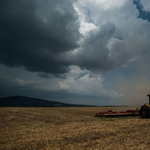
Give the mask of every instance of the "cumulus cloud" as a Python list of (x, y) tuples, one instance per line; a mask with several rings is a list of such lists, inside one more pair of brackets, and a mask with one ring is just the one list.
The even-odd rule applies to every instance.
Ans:
[[(77, 65), (81, 67), (81, 70), (85, 68), (91, 71), (106, 71), (114, 69), (120, 67), (124, 66), (128, 62), (136, 60), (142, 52), (150, 48), (149, 39), (150, 41), (150, 23), (149, 21), (138, 18), (139, 12), (135, 4), (131, 1), (126, 0), (120, 1), (114, 0), (110, 1), (102, 0), (93, 1), (87, 0), (81, 0), (76, 3), (75, 7), (79, 16), (80, 24), (80, 32), (84, 35), (80, 43), (80, 47), (75, 53), (78, 58), (78, 62)], [(83, 24), (85, 24), (89, 27), (83, 28)], [(87, 15), (91, 19), (85, 19)], [(84, 15), (85, 12), (87, 13)], [(86, 7), (86, 11), (85, 10)]]
[[(67, 0), (63, 1), (49, 1), (45, 0), (31, 1), (17, 0), (12, 2), (8, 0), (2, 0), (0, 3), (1, 30), (0, 28), (1, 36), (0, 49), (0, 63), (13, 67), (23, 66), (27, 71), (40, 72), (38, 75), (42, 77), (52, 77), (50, 76), (65, 78), (64, 74), (70, 71), (70, 65), (77, 65), (82, 69), (86, 69), (94, 72), (111, 70), (124, 65), (128, 62), (137, 58), (142, 51), (149, 48), (150, 32), (150, 24), (148, 21), (138, 18), (139, 13), (133, 1), (123, 0), (122, 1), (116, 0), (106, 1), (108, 0), (102, 0), (90, 1), (92, 0), (71, 1)], [(48, 72), (48, 75), (44, 74)]]
[(113, 23), (109, 22), (105, 22), (101, 25), (100, 25), (95, 29), (89, 31), (86, 35), (81, 42), (81, 47), (78, 52), (76, 56), (79, 64), (78, 65), (83, 69), (87, 69), (91, 71), (109, 70), (112, 66), (111, 67), (111, 62), (109, 58), (108, 59), (109, 50), (107, 46), (108, 41), (111, 39), (115, 32), (115, 27)]
[(150, 1), (148, 0), (136, 0), (139, 1), (142, 6), (144, 11), (146, 12), (150, 12)]
[[(5, 65), (0, 65), (0, 82), (2, 86), (0, 88), (1, 93), (26, 93), (30, 94), (29, 90), (34, 93), (55, 97), (68, 97), (75, 97), (97, 99), (117, 99), (125, 97), (129, 92), (122, 92), (119, 88), (113, 88), (116, 83), (112, 84), (112, 88), (108, 90), (105, 85), (105, 75), (101, 73), (112, 71), (122, 67), (128, 68), (127, 66), (139, 60), (150, 48), (150, 22), (139, 17), (140, 13), (136, 4), (134, 4), (134, 0), (97, 0), (93, 1), (89, 0), (58, 0), (54, 1), (44, 0), (16, 0), (12, 1), (8, 0), (0, 0), (0, 63)], [(149, 2), (145, 0), (138, 0), (144, 11), (149, 12)], [(117, 76), (114, 80), (118, 80)], [(129, 89), (127, 85), (125, 89)]]
[(62, 54), (60, 57), (59, 54), (73, 49), (78, 47), (78, 42), (80, 35), (78, 29), (79, 28), (78, 17), (73, 7), (73, 1), (67, 0), (62, 1), (32, 0), (18, 0), (14, 1), (6, 0), (1, 0), (0, 3), (0, 34), (0, 50), (0, 62), (8, 66), (13, 67), (23, 66), (26, 69), (30, 71), (42, 72), (58, 74), (65, 73), (69, 71), (69, 64), (62, 59)]

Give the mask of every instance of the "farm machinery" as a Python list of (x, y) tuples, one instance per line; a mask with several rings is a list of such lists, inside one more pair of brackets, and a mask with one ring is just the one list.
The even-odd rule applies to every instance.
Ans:
[(110, 110), (103, 112), (99, 112), (95, 114), (95, 117), (121, 117), (134, 116), (138, 116), (140, 111), (138, 108), (135, 110), (131, 110), (121, 111), (117, 112), (117, 111)]
[(121, 111), (117, 112), (117, 111), (110, 110), (103, 112), (97, 112), (95, 115), (95, 117), (120, 117), (135, 116), (139, 116), (140, 114), (141, 118), (150, 118), (150, 98), (150, 94), (148, 95), (147, 95), (149, 98), (149, 104), (146, 104), (142, 105), (140, 109), (137, 108), (136, 110), (131, 110)]
[(143, 118), (149, 118), (150, 116), (150, 94), (146, 95), (149, 97), (149, 104), (145, 104), (141, 106), (140, 112), (140, 116)]

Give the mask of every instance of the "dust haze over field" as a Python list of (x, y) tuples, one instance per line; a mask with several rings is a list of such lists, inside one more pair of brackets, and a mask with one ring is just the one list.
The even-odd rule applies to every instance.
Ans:
[(143, 59), (140, 60), (135, 66), (135, 67), (134, 71), (138, 73), (137, 74), (131, 75), (130, 78), (125, 77), (121, 74), (116, 75), (113, 82), (117, 84), (113, 87), (115, 88), (122, 93), (124, 93), (126, 98), (127, 103), (130, 105), (141, 105), (142, 103), (146, 103), (150, 102), (148, 100), (147, 94), (150, 93), (150, 82), (149, 78), (150, 74), (149, 69), (149, 65), (145, 62), (148, 62), (149, 58), (149, 56), (148, 56)]
[(149, 66), (150, 62), (149, 58), (150, 54), (150, 1), (146, 0), (93, 0), (59, 0), (55, 1), (41, 0), (17, 0), (13, 1), (7, 0), (0, 0), (0, 60), (0, 97), (19, 95), (24, 96), (46, 99), (68, 103), (98, 105), (140, 105), (147, 102), (146, 94), (148, 94), (150, 89), (150, 84), (149, 77), (150, 73)]
[[(149, 141), (150, 133), (149, 127), (150, 125), (150, 119), (142, 119), (138, 117), (116, 118), (98, 118), (94, 117), (95, 112), (100, 111), (105, 111), (111, 108), (106, 107), (102, 107), (66, 108), (20, 108), (0, 108), (0, 149), (3, 150), (9, 149), (7, 150), (16, 149), (20, 150), (27, 149), (40, 149), (44, 150), (49, 149), (62, 149), (66, 150), (73, 149), (96, 149), (117, 150), (115, 149), (124, 150), (128, 149), (135, 150), (139, 149), (149, 150), (150, 144), (150, 139)], [(134, 107), (110, 107), (114, 110), (136, 109)]]

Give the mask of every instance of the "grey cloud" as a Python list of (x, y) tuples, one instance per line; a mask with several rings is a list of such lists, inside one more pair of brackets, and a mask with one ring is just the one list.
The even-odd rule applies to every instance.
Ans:
[(55, 78), (53, 77), (57, 78), (66, 79), (66, 74), (49, 74), (40, 72), (40, 73), (37, 74), (38, 77), (47, 78)]
[(62, 59), (59, 54), (63, 52), (72, 50), (78, 47), (77, 41), (79, 40), (80, 36), (78, 29), (79, 28), (78, 17), (72, 5), (74, 1), (66, 0), (61, 1), (59, 0), (55, 1), (41, 0), (16, 0), (12, 1), (8, 0), (1, 0), (0, 3), (0, 41), (0, 63), (4, 64), (11, 67), (15, 67), (22, 66), (26, 69), (30, 71), (42, 72), (58, 74), (64, 73), (69, 71), (69, 64)]
[[(35, 86), (41, 83), (39, 83), (27, 82), (20, 79), (4, 78), (0, 78), (0, 97), (11, 96), (17, 95), (24, 96), (41, 98), (50, 100), (64, 102), (68, 103), (83, 104), (99, 105), (103, 103), (104, 103), (104, 105), (108, 104), (104, 101), (109, 98), (108, 97), (107, 95), (101, 95), (99, 96), (90, 94), (76, 93), (77, 92), (71, 93), (67, 91), (63, 90), (52, 91), (54, 90), (47, 91), (35, 88), (37, 87)], [(27, 84), (23, 85), (25, 86), (21, 86), (21, 84), (19, 84), (23, 82)]]
[[(149, 23), (137, 18), (139, 13), (134, 4), (130, 1), (120, 1), (119, 5), (117, 4), (113, 5), (108, 0), (105, 5), (104, 2), (92, 2), (87, 0), (84, 7), (80, 5), (83, 1), (78, 1), (79, 5), (75, 5), (81, 10), (83, 15), (85, 12), (85, 22), (92, 22), (99, 26), (95, 29), (89, 31), (85, 36), (81, 36), (79, 32), (79, 22), (77, 14), (73, 6), (74, 0), (58, 0), (54, 1), (48, 0), (16, 0), (12, 1), (8, 0), (0, 0), (0, 7), (0, 63), (12, 67), (23, 66), (27, 71), (38, 72), (38, 77), (49, 78), (53, 77), (60, 78), (66, 78), (65, 74), (70, 71), (70, 65), (76, 65), (83, 69), (89, 70), (93, 72), (102, 71), (106, 71), (114, 69), (123, 65), (137, 55), (144, 49), (149, 46), (149, 38), (150, 40), (149, 32), (150, 30)], [(75, 48), (78, 52), (74, 52)]]
[(135, 0), (139, 2), (140, 2), (141, 6), (142, 6), (144, 11), (146, 12), (150, 12), (150, 1), (148, 0)]
[(81, 48), (79, 52), (78, 52), (76, 56), (78, 61), (77, 63), (81, 68), (82, 69), (87, 69), (91, 71), (97, 71), (97, 70), (101, 71), (105, 70), (109, 70), (113, 68), (113, 63), (112, 65), (111, 60), (109, 57), (109, 50), (107, 46), (108, 41), (112, 38), (114, 34), (116, 29), (114, 24), (110, 22), (106, 21), (108, 22), (105, 22), (101, 25), (97, 27), (97, 28), (90, 31), (89, 32), (84, 38), (82, 43), (81, 44)]
[[(109, 91), (108, 88), (104, 81), (106, 76), (100, 76), (99, 71), (109, 71), (116, 68), (121, 67), (127, 63), (136, 60), (138, 55), (144, 53), (148, 56), (150, 55), (145, 51), (150, 49), (150, 21), (138, 18), (139, 12), (133, 2), (128, 0), (118, 1), (114, 0), (110, 1), (100, 1), (82, 0), (78, 1), (76, 5), (83, 16), (79, 16), (79, 20), (76, 12), (72, 6), (75, 1), (65, 0), (13, 0), (0, 0), (0, 63), (4, 65), (0, 65), (0, 92), (0, 96), (22, 95), (27, 96), (38, 97), (66, 102), (65, 101), (78, 103), (80, 102), (96, 104), (100, 103), (104, 103), (108, 104), (109, 99), (114, 104), (116, 99), (120, 105), (120, 100), (126, 92), (120, 93), (119, 89), (114, 88), (119, 77), (115, 77), (115, 81), (112, 85), (110, 82), (114, 78), (109, 75), (108, 85), (112, 86)], [(85, 27), (86, 29), (86, 33), (81, 36), (79, 32)], [(145, 83), (150, 83), (144, 80), (143, 89), (147, 92), (149, 88), (145, 89)], [(82, 4), (86, 4), (80, 8), (78, 5)], [(144, 68), (146, 62), (144, 62), (141, 68)], [(83, 23), (83, 27), (79, 27), (80, 23)], [(127, 86), (127, 90), (133, 91)], [(5, 64), (10, 67), (5, 68)], [(129, 68), (133, 71), (134, 71), (134, 68)], [(121, 86), (124, 85), (120, 81)]]
[[(81, 5), (88, 8), (92, 20), (95, 25), (99, 25), (97, 28), (90, 31), (83, 37), (79, 51), (76, 54), (76, 64), (82, 68), (80, 69), (85, 69), (89, 70), (93, 72), (104, 71), (109, 71), (119, 67), (121, 67), (132, 60), (136, 60), (140, 55), (143, 52), (148, 49), (150, 46), (149, 42), (150, 38), (150, 23), (149, 21), (138, 18), (139, 14), (138, 8), (136, 10), (136, 5), (131, 1), (126, 0), (117, 2), (114, 0), (113, 3), (109, 1), (99, 1), (93, 2), (89, 0), (86, 1), (82, 0), (78, 3)], [(82, 13), (83, 10), (79, 8)]]

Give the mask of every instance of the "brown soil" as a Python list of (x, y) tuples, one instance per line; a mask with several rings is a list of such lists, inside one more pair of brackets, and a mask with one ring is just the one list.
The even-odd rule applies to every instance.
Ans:
[[(100, 150), (150, 150), (150, 119), (141, 119), (140, 117), (112, 118), (98, 118), (94, 117), (95, 113), (101, 111), (110, 109), (106, 107), (93, 107), (89, 108), (0, 108), (0, 150), (13, 149), (21, 150), (30, 149), (32, 150), (37, 149), (42, 149), (46, 150), (51, 149), (58, 150), (56, 149), (68, 150), (66, 149), (77, 150), (81, 149)], [(117, 107), (112, 107), (111, 109), (116, 110), (120, 110), (133, 109), (124, 107), (123, 108)]]

